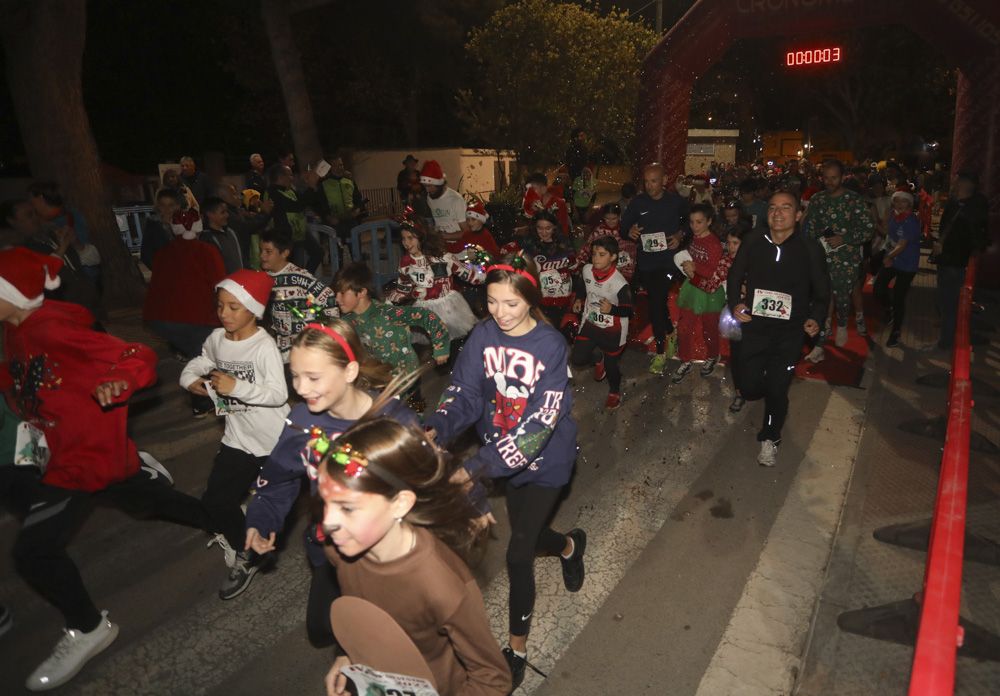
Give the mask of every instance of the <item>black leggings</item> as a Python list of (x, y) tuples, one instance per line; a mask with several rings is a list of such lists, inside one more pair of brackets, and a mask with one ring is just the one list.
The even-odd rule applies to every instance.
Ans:
[(510, 588), (509, 597), (509, 630), (511, 635), (524, 636), (528, 634), (535, 599), (534, 558), (539, 551), (547, 555), (561, 555), (567, 542), (565, 535), (553, 531), (548, 524), (562, 489), (528, 484), (521, 487), (514, 487), (508, 483), (506, 487), (506, 499), (511, 531), (511, 536), (506, 555)]
[(237, 551), (243, 550), (246, 538), (245, 517), (240, 505), (246, 498), (252, 485), (257, 478), (266, 459), (222, 444), (215, 457), (214, 462), (202, 500), (210, 519), (210, 531), (223, 534), (231, 547)]
[[(905, 310), (906, 298), (911, 284), (916, 274), (915, 272), (900, 271), (896, 269), (883, 267), (879, 271), (874, 283), (873, 291), (879, 302), (886, 308), (891, 308), (891, 332), (897, 335), (901, 331)], [(894, 277), (895, 283), (892, 289), (888, 286)]]
[(647, 293), (649, 319), (651, 323), (656, 344), (657, 355), (665, 352), (665, 342), (667, 334), (673, 333), (674, 327), (670, 317), (668, 301), (669, 292), (673, 279), (668, 275), (669, 268), (637, 271), (638, 280)]
[(321, 566), (311, 566), (312, 573), (307, 604), (306, 624), (308, 639), (314, 647), (323, 648), (331, 646), (336, 643), (331, 624), (330, 611), (332, 603), (341, 596), (341, 592), (335, 568), (328, 563)]
[(804, 337), (801, 327), (790, 327), (786, 329), (749, 332), (744, 329), (736, 369), (739, 376), (738, 382), (743, 397), (750, 401), (765, 398), (765, 409), (762, 428), (756, 437), (758, 441), (770, 440), (776, 443), (780, 441), (782, 428), (788, 412), (788, 392), (794, 373), (794, 368), (801, 355)]
[(625, 347), (620, 345), (613, 353), (586, 336), (581, 334), (577, 336), (571, 350), (570, 358), (573, 365), (579, 367), (595, 364), (603, 359), (608, 381), (610, 393), (620, 393), (621, 378), (620, 359)]

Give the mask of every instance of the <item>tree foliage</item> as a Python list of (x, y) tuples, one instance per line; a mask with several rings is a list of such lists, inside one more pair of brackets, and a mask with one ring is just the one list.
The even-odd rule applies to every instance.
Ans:
[(655, 31), (628, 19), (625, 12), (613, 9), (603, 16), (594, 4), (555, 3), (544, 0), (520, 0), (498, 10), (485, 25), (472, 31), (465, 51), (477, 69), (474, 87), (458, 92), (459, 112), (476, 144), (515, 149), (526, 164), (554, 163), (561, 160), (571, 129), (577, 126), (627, 157), (632, 152), (641, 60), (657, 41)]

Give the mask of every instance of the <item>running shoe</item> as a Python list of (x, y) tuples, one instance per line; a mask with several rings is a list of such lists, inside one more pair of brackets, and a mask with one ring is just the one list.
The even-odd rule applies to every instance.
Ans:
[(665, 354), (655, 354), (650, 363), (649, 369), (649, 373), (659, 376), (663, 376), (666, 367), (667, 357)]
[(56, 645), (52, 655), (39, 665), (26, 680), (26, 688), (30, 691), (43, 691), (53, 689), (71, 680), (85, 665), (88, 661), (111, 645), (118, 635), (118, 626), (107, 619), (107, 612), (103, 611), (98, 626), (88, 633), (75, 629), (64, 629), (64, 635)]
[(746, 403), (746, 399), (740, 395), (736, 395), (733, 399), (729, 406), (729, 411), (735, 413), (740, 412)]
[(815, 364), (820, 362), (824, 360), (825, 356), (825, 352), (822, 346), (817, 345), (806, 355), (805, 359), (810, 362)]
[(519, 687), (524, 680), (525, 670), (527, 663), (526, 657), (522, 657), (516, 654), (510, 646), (503, 647), (502, 653), (507, 663), (511, 673), (512, 683), (512, 688), (511, 693)]
[(886, 346), (891, 348), (899, 346), (900, 338), (900, 334), (897, 332), (891, 332), (887, 340)]
[(773, 467), (776, 463), (776, 455), (778, 447), (777, 443), (771, 440), (763, 440), (761, 444), (760, 452), (757, 459), (758, 463), (762, 466), (767, 467)]
[(594, 380), (598, 382), (602, 381), (606, 376), (606, 372), (604, 358), (602, 357), (594, 366)]
[(239, 551), (236, 555), (235, 562), (229, 573), (226, 581), (223, 586), (219, 591), (219, 595), (220, 599), (225, 600), (233, 599), (241, 594), (247, 589), (253, 578), (259, 569), (259, 564), (251, 564), (245, 553)]
[(575, 528), (566, 535), (573, 540), (574, 548), (572, 555), (568, 558), (560, 557), (565, 587), (570, 592), (576, 592), (580, 590), (583, 584), (585, 576), (583, 557), (585, 552), (587, 539), (586, 534), (582, 529)]
[(703, 377), (707, 377), (711, 375), (714, 370), (720, 359), (719, 356), (717, 356), (708, 360), (703, 363), (700, 369), (700, 375)]
[(671, 377), (671, 382), (676, 384), (682, 381), (692, 369), (692, 364), (689, 360), (681, 363)]
[(620, 406), (621, 402), (621, 397), (620, 393), (609, 393), (605, 405), (605, 410), (616, 410)]

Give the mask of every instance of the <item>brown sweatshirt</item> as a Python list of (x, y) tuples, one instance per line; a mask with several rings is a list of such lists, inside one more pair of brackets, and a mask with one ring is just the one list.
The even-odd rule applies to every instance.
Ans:
[(383, 609), (398, 623), (415, 644), (431, 669), (441, 696), (505, 696), (511, 691), (511, 675), (490, 627), (481, 593), (467, 566), (455, 553), (425, 528), (416, 527), (416, 541), (414, 549), (399, 559), (379, 564), (364, 556), (348, 560), (338, 554), (334, 548), (326, 546), (327, 556), (336, 569), (343, 596), (360, 597)]

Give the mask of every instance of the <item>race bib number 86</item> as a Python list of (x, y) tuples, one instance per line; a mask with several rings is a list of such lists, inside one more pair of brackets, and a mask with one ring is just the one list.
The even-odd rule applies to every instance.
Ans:
[(792, 307), (792, 299), (790, 294), (761, 289), (755, 289), (753, 304), (751, 312), (753, 316), (786, 320), (790, 319)]

